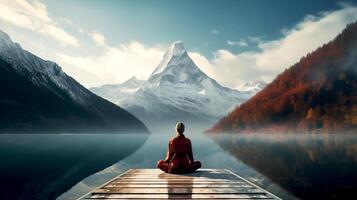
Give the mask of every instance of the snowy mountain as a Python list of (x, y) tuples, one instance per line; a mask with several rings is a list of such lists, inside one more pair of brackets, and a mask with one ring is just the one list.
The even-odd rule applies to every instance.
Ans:
[(267, 83), (261, 80), (252, 80), (254, 81), (249, 81), (243, 84), (239, 89), (240, 91), (251, 92), (253, 94), (255, 94), (263, 89), (264, 89), (267, 84)]
[(172, 44), (165, 53), (162, 60), (145, 83), (140, 81), (141, 85), (139, 89), (132, 93), (123, 95), (123, 84), (116, 86), (116, 89), (108, 90), (108, 86), (104, 86), (100, 88), (93, 88), (92, 91), (128, 110), (140, 119), (154, 132), (163, 132), (172, 131), (175, 122), (179, 121), (183, 121), (196, 130), (203, 128), (212, 123), (219, 118), (225, 115), (236, 106), (247, 100), (252, 95), (251, 92), (242, 92), (221, 86), (221, 85), (201, 71), (192, 60), (185, 49), (182, 42), (179, 41)]
[(146, 127), (131, 114), (126, 111), (94, 94), (85, 88), (72, 78), (64, 73), (56, 63), (44, 60), (27, 51), (23, 50), (19, 44), (13, 43), (8, 35), (0, 30), (0, 132), (44, 132), (48, 133), (55, 132), (135, 132), (147, 132)]
[(114, 102), (118, 102), (123, 98), (124, 98), (133, 94), (137, 91), (143, 86), (146, 81), (144, 80), (140, 80), (133, 76), (133, 77), (126, 81), (120, 84), (109, 84), (98, 87), (93, 87), (89, 89), (100, 96), (105, 97), (109, 99)]

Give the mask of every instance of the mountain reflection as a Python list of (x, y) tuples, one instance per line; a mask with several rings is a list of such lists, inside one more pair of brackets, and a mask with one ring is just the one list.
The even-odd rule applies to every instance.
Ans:
[(48, 134), (4, 134), (0, 136), (0, 185), (2, 189), (0, 191), (0, 199), (55, 199), (74, 185), (86, 177), (111, 165), (131, 154), (143, 144), (147, 138), (147, 134)]
[(210, 135), (218, 145), (235, 157), (250, 166), (293, 194), (300, 198), (307, 199), (343, 199), (354, 195), (354, 191), (357, 187), (357, 136), (349, 135), (256, 135)]

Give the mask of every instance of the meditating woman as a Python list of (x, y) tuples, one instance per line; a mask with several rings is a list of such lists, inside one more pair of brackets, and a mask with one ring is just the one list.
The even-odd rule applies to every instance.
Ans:
[(165, 160), (158, 161), (157, 166), (160, 169), (168, 173), (191, 173), (201, 167), (201, 163), (198, 161), (194, 161), (191, 143), (190, 139), (186, 138), (184, 134), (185, 127), (183, 123), (180, 122), (176, 124), (176, 131), (177, 135), (169, 141), (167, 154)]

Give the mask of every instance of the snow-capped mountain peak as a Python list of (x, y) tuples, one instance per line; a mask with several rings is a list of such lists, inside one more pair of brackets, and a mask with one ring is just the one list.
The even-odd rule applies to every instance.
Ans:
[(192, 84), (198, 84), (204, 79), (208, 78), (206, 74), (205, 74), (200, 70), (189, 56), (182, 42), (178, 41), (173, 43), (168, 49), (164, 55), (162, 60), (157, 67), (150, 76), (146, 85), (148, 87), (154, 87), (166, 85), (187, 83)]
[(177, 41), (175, 42), (171, 45), (166, 53), (169, 57), (178, 56), (180, 56), (186, 53), (187, 53), (182, 41)]
[(111, 84), (103, 85), (99, 87), (93, 87), (89, 89), (93, 91), (93, 92), (101, 96), (106, 97), (110, 99), (115, 103), (116, 103), (121, 99), (125, 97), (127, 97), (138, 91), (143, 85), (143, 84), (147, 81), (138, 79), (135, 75), (133, 77), (119, 84)]
[(177, 63), (183, 60), (186, 60), (186, 62), (192, 61), (189, 57), (185, 48), (182, 41), (176, 41), (168, 48), (164, 55), (162, 60), (153, 72), (152, 71), (151, 77), (157, 74), (159, 74), (165, 71), (166, 68), (170, 65), (176, 65), (180, 63)]
[(129, 87), (138, 87), (142, 85), (144, 83), (142, 82), (146, 82), (143, 80), (139, 80), (136, 76), (132, 76), (131, 78), (121, 84), (122, 85)]
[[(251, 92), (242, 92), (222, 86), (203, 72), (198, 67), (189, 56), (182, 42), (178, 41), (173, 43), (167, 50), (164, 55), (162, 60), (145, 83), (134, 92), (124, 92), (124, 87), (120, 89), (107, 89), (104, 87), (91, 89), (96, 93), (116, 103), (120, 106), (126, 109), (145, 122), (148, 126), (154, 130), (162, 129), (164, 124), (171, 125), (178, 120), (186, 120), (193, 124), (206, 124), (203, 127), (212, 122), (225, 115), (236, 106), (243, 102), (251, 96)], [(136, 79), (131, 79), (126, 82), (130, 82)], [(125, 91), (129, 88), (126, 86)]]

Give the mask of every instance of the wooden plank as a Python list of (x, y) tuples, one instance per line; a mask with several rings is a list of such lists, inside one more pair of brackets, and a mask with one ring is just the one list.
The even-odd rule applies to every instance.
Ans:
[(241, 179), (236, 177), (229, 175), (231, 176), (213, 176), (215, 177), (203, 176), (192, 177), (188, 176), (165, 176), (167, 177), (161, 176), (130, 176), (120, 177), (120, 179), (232, 179), (236, 180), (237, 179)]
[[(106, 182), (97, 188), (101, 188), (108, 184), (119, 177), (126, 174), (126, 173), (130, 173), (133, 169), (130, 169), (124, 172), (118, 176), (113, 178), (110, 180)], [(84, 199), (91, 196), (92, 191), (91, 191), (87, 193), (77, 199), (78, 200)]]
[(173, 182), (177, 181), (190, 182), (244, 182), (243, 180), (235, 179), (213, 179), (201, 178), (189, 179), (185, 178), (169, 179), (164, 179), (146, 178), (138, 179), (134, 178), (130, 179), (122, 178), (123, 179), (113, 180), (113, 182), (156, 182), (154, 181), (163, 182)]
[[(116, 182), (112, 181), (114, 182), (110, 182), (110, 184), (126, 185), (130, 184), (131, 185), (140, 185), (140, 184), (144, 185), (157, 184), (169, 186), (170, 185), (175, 185), (180, 184), (187, 185), (187, 182), (181, 181), (173, 181), (169, 183), (164, 181), (158, 182), (160, 181), (154, 181), (150, 182), (146, 181), (142, 182), (143, 181), (139, 182), (134, 181), (130, 182), (124, 182), (120, 181)], [(234, 185), (232, 184), (239, 185), (245, 184), (249, 185), (251, 184), (244, 182), (193, 182), (195, 183), (190, 185), (196, 185), (219, 184)]]
[[(162, 171), (152, 172), (144, 172), (136, 171), (132, 171), (128, 174), (143, 175), (155, 175), (166, 174), (166, 173)], [(206, 171), (208, 170), (204, 171), (197, 172), (197, 175), (202, 174), (228, 174), (222, 170), (223, 171)], [(193, 176), (193, 174), (187, 173), (189, 174), (184, 174), (182, 175), (186, 175), (190, 176), (189, 175)], [(179, 175), (177, 174), (171, 174), (174, 175)]]
[[(201, 200), (205, 198), (175, 198), (169, 197), (171, 198), (154, 198), (157, 199), (163, 200), (166, 199), (164, 200), (168, 199), (167, 200), (171, 199), (172, 200), (172, 199), (189, 200)], [(245, 200), (252, 200), (252, 198), (248, 198), (250, 199), (244, 198), (211, 198), (209, 199), (220, 200), (234, 199)], [(151, 198), (125, 198), (127, 199), (134, 200), (149, 199)], [(111, 200), (109, 199), (116, 200), (113, 198), (108, 199), (106, 198), (97, 198), (94, 200)], [(262, 199), (274, 199), (272, 198), (259, 198)], [(253, 198), (254, 199), (260, 199), (258, 198)], [(83, 199), (87, 199), (89, 198), (85, 198)], [(119, 198), (122, 199), (124, 198)], [(92, 199), (91, 197), (90, 199)]]
[(246, 179), (245, 179), (242, 177), (238, 175), (227, 169), (225, 169), (225, 170), (241, 179), (247, 182), (248, 183), (249, 183), (256, 186), (258, 188), (265, 191), (267, 194), (271, 196), (275, 199), (280, 199), (280, 198), (266, 190), (265, 190), (262, 188), (252, 183)]
[(214, 177), (187, 177), (181, 176), (183, 177), (121, 177), (117, 179), (120, 180), (157, 180), (163, 181), (178, 180), (214, 180), (232, 180), (243, 181), (242, 179), (233, 177), (232, 176)]
[(168, 174), (156, 169), (131, 169), (101, 186), (97, 189), (86, 195), (81, 199), (173, 199), (245, 199), (279, 199), (279, 198), (239, 176), (227, 170), (219, 169), (203, 169), (191, 174)]
[[(166, 187), (174, 188), (187, 187), (187, 185), (185, 184), (170, 184), (169, 186), (166, 184), (109, 184), (101, 188), (121, 187), (123, 188), (127, 187), (128, 188), (168, 188)], [(190, 187), (195, 188), (236, 188), (234, 187), (241, 188), (254, 188), (253, 186), (246, 184), (195, 184)]]
[(166, 178), (170, 178), (189, 177), (193, 178), (194, 177), (207, 177), (211, 178), (220, 177), (225, 177), (238, 178), (230, 174), (204, 174), (188, 175), (184, 175), (172, 174), (174, 175), (166, 174), (134, 174), (130, 173), (122, 176), (120, 176), (124, 178), (137, 177), (151, 177)]
[(130, 175), (169, 175), (178, 176), (182, 175), (189, 176), (195, 176), (205, 175), (203, 176), (212, 175), (223, 175), (221, 174), (229, 175), (229, 173), (228, 173), (223, 170), (207, 170), (207, 169), (200, 171), (198, 171), (192, 174), (168, 174), (160, 170), (156, 170), (152, 171), (153, 170), (148, 171), (144, 170), (142, 171), (137, 169), (133, 169), (129, 172), (131, 173), (126, 173), (125, 176)]
[(120, 183), (133, 184), (137, 184), (144, 183), (142, 184), (148, 183), (153, 184), (157, 183), (158, 184), (164, 184), (169, 185), (174, 184), (178, 184), (182, 183), (187, 184), (223, 184), (227, 184), (242, 183), (246, 183), (243, 181), (238, 182), (232, 181), (198, 181), (200, 180), (193, 181), (189, 183), (187, 181), (183, 180), (174, 180), (169, 182), (165, 181), (149, 181), (141, 180), (138, 180), (134, 181), (113, 181), (113, 183)]
[[(130, 173), (165, 173), (159, 169), (131, 169)], [(212, 173), (228, 173), (224, 170), (226, 169), (201, 169), (198, 171), (194, 173), (198, 173), (207, 172)]]
[(264, 194), (266, 193), (262, 190), (257, 188), (194, 188), (187, 186), (189, 187), (183, 188), (170, 188), (172, 187), (164, 188), (119, 188), (121, 187), (113, 188), (104, 188), (98, 189), (93, 192), (93, 194), (104, 193), (110, 193), (117, 194), (121, 193), (126, 194), (134, 193), (145, 194), (165, 194), (169, 193), (173, 194), (178, 193), (182, 194), (183, 193), (197, 193), (204, 194), (208, 193), (211, 194), (213, 193), (218, 194), (222, 193), (229, 194), (246, 194), (253, 193), (260, 194)]
[(160, 199), (164, 200), (172, 199), (189, 200), (200, 200), (204, 199), (221, 200), (233, 199), (246, 200), (262, 199), (266, 200), (265, 199), (269, 200), (270, 199), (275, 199), (273, 198), (241, 198), (190, 198), (192, 197), (187, 198), (181, 197), (183, 198), (175, 198), (171, 197), (167, 198), (138, 198), (132, 197), (134, 198), (82, 198), (84, 199), (101, 200), (110, 200), (127, 199), (134, 200), (151, 199)]
[(137, 173), (133, 172), (135, 173), (131, 173), (125, 174), (124, 178), (125, 177), (134, 176), (159, 176), (166, 177), (170, 176), (175, 177), (183, 176), (198, 177), (202, 176), (202, 177), (225, 176), (231, 176), (231, 174), (223, 173), (216, 173), (202, 172), (195, 174), (197, 173), (191, 174), (169, 174), (161, 172), (159, 173)]
[(95, 194), (85, 199), (189, 199), (193, 198), (200, 199), (273, 199), (273, 197), (267, 195), (255, 194), (190, 194), (182, 195), (156, 194)]
[(218, 178), (214, 179), (202, 177), (192, 178), (180, 177), (182, 178), (169, 178), (165, 179), (155, 178), (130, 178), (122, 177), (124, 178), (119, 177), (121, 178), (114, 179), (113, 182), (144, 182), (144, 181), (148, 182), (152, 182), (156, 181), (161, 182), (183, 181), (192, 182), (245, 182), (244, 180), (236, 178), (224, 179), (226, 178)]

